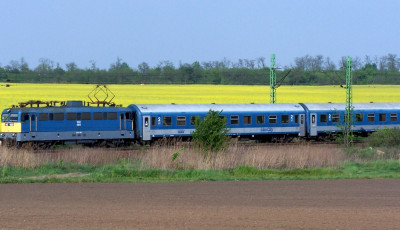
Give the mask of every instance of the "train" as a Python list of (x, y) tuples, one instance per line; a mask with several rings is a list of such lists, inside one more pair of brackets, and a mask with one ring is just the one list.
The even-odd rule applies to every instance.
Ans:
[[(42, 107), (18, 107), (3, 109), (1, 116), (1, 123), (0, 144), (20, 147), (26, 145), (47, 148), (59, 144), (76, 144), (106, 146), (117, 146), (135, 143), (149, 144), (158, 139), (168, 137), (190, 139), (192, 133), (195, 129), (196, 118), (203, 119), (210, 110), (221, 111), (220, 116), (226, 120), (226, 124), (229, 131), (228, 135), (242, 139), (248, 139), (260, 141), (289, 141), (294, 138), (315, 139), (329, 138), (333, 134), (342, 132), (344, 123), (346, 103), (318, 103), (242, 104), (132, 104), (126, 107), (102, 107), (88, 106), (81, 101), (68, 101), (62, 105)], [(352, 110), (353, 117), (352, 122), (353, 132), (365, 136), (379, 129), (400, 127), (400, 103), (354, 103)]]

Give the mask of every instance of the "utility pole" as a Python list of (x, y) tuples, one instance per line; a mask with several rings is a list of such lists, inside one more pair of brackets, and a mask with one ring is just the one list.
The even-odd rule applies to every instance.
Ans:
[(346, 74), (346, 98), (345, 119), (345, 131), (344, 135), (345, 143), (346, 147), (350, 147), (353, 141), (353, 131), (352, 127), (353, 123), (353, 115), (352, 94), (352, 60), (349, 56), (347, 59)]
[(289, 69), (285, 74), (283, 77), (282, 76), (278, 82), (277, 83), (276, 71), (277, 67), (275, 67), (275, 54), (271, 54), (270, 74), (270, 103), (272, 104), (276, 103), (276, 91), (278, 87), (280, 87), (283, 82), (293, 69)]
[(270, 63), (270, 103), (273, 104), (276, 102), (276, 74), (275, 69), (275, 54), (271, 54)]

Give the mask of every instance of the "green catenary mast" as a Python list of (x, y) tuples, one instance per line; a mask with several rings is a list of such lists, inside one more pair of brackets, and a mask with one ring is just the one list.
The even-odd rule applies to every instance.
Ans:
[(346, 74), (346, 98), (345, 119), (345, 131), (344, 135), (345, 143), (347, 147), (350, 147), (353, 141), (353, 132), (352, 127), (353, 119), (353, 115), (352, 94), (352, 60), (349, 56), (347, 59)]
[(271, 54), (270, 74), (270, 103), (273, 104), (276, 102), (276, 81), (275, 64), (275, 54)]

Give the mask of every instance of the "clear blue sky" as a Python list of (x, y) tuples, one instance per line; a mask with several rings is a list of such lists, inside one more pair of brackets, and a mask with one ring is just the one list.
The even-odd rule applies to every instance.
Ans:
[(107, 68), (119, 57), (130, 66), (136, 68), (143, 60), (153, 66), (164, 60), (170, 60), (177, 66), (180, 61), (186, 63), (221, 60), (225, 57), (236, 62), (238, 58), (253, 59), (263, 56), (268, 64), (270, 54), (275, 52), (277, 64), (282, 66), (294, 63), (294, 58), (306, 55), (321, 55), (331, 57), (336, 64), (342, 56), (381, 56), (390, 53), (400, 55), (400, 1), (396, 0), (277, 0), (273, 1), (261, 0), (180, 0), (174, 1), (132, 0), (0, 0), (0, 65), (5, 66), (12, 60), (19, 60), (23, 56), (31, 68), (36, 68), (39, 58), (48, 58), (64, 67), (66, 63), (75, 62), (79, 68), (90, 67), (90, 60), (94, 60), (99, 68)]

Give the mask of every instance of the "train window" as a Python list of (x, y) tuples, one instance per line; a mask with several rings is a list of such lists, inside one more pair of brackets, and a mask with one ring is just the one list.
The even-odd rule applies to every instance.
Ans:
[(18, 121), (18, 114), (10, 114), (10, 120), (11, 122), (15, 122)]
[(252, 124), (252, 121), (251, 116), (244, 116), (243, 119), (243, 123), (246, 124)]
[(396, 113), (392, 113), (391, 115), (390, 113), (390, 121), (395, 121), (393, 122), (397, 121), (397, 114)]
[(36, 120), (36, 116), (35, 115), (31, 115), (31, 121), (35, 121)]
[(379, 114), (379, 121), (381, 122), (385, 122), (386, 120), (386, 114)]
[(168, 116), (164, 116), (166, 117), (163, 117), (163, 125), (166, 126), (171, 126), (172, 124), (172, 117)]
[(29, 121), (29, 114), (24, 113), (23, 115), (22, 113), (22, 121)]
[(108, 120), (116, 120), (117, 118), (118, 117), (116, 112), (109, 112), (108, 115)]
[(76, 120), (77, 118), (77, 113), (67, 113), (67, 120)]
[(269, 123), (271, 124), (273, 124), (277, 123), (277, 116), (275, 115), (269, 115)]
[(177, 125), (180, 126), (185, 126), (186, 124), (186, 117), (182, 116), (178, 116), (177, 119)]
[(81, 115), (82, 117), (81, 113), (77, 113), (77, 120), (81, 120)]
[(332, 122), (340, 122), (340, 115), (338, 114), (333, 114), (332, 117)]
[(94, 120), (102, 120), (103, 116), (101, 112), (94, 112), (93, 115)]
[(91, 120), (91, 113), (89, 112), (83, 112), (81, 115), (81, 120)]
[(299, 115), (295, 115), (295, 123), (298, 124), (299, 122)]
[(237, 115), (233, 115), (231, 116), (230, 117), (230, 124), (235, 125), (239, 124), (239, 116)]
[(64, 113), (55, 113), (54, 116), (54, 120), (59, 120), (57, 121), (64, 120)]
[(374, 122), (375, 118), (375, 114), (368, 114), (367, 117), (368, 122)]
[(281, 123), (284, 124), (288, 124), (289, 122), (289, 115), (281, 115)]
[(193, 125), (195, 125), (196, 119), (200, 120), (200, 116), (191, 116), (190, 120), (190, 124)]
[(263, 119), (265, 119), (263, 115), (259, 115), (257, 116), (256, 117), (256, 123), (259, 124), (264, 124), (265, 120)]
[(49, 114), (47, 113), (39, 113), (39, 121), (48, 121), (49, 119)]
[(107, 112), (103, 112), (103, 120), (107, 120)]
[(362, 122), (363, 120), (363, 114), (356, 114), (356, 122)]
[(156, 126), (156, 122), (157, 118), (153, 116), (151, 118), (151, 126)]
[(327, 118), (327, 114), (320, 114), (320, 122), (326, 123), (328, 119)]
[(54, 114), (53, 113), (49, 113), (49, 120), (54, 120)]

